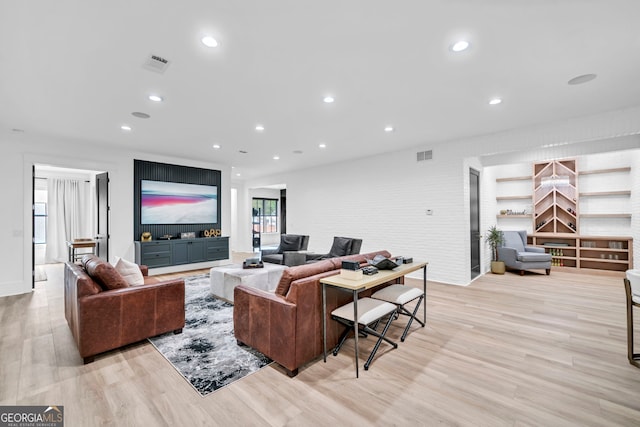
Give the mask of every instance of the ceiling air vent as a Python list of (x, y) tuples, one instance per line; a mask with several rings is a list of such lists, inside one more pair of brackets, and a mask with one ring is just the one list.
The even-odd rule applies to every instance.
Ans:
[(142, 68), (162, 74), (170, 64), (170, 61), (160, 56), (151, 54), (145, 61)]
[(419, 162), (432, 159), (432, 150), (429, 150), (425, 151), (417, 152), (417, 161)]

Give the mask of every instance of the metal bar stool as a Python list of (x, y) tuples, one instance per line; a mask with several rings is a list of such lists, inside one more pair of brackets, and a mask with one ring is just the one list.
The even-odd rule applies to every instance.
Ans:
[(637, 367), (640, 367), (640, 353), (634, 353), (634, 330), (633, 307), (640, 307), (640, 270), (626, 270), (626, 277), (624, 280), (626, 294), (627, 310), (627, 326), (628, 348), (628, 359), (631, 364)]
[[(379, 338), (378, 339), (364, 366), (367, 371), (383, 339), (397, 349), (397, 344), (385, 337), (390, 324), (394, 317), (397, 310), (395, 305), (380, 300), (376, 300), (369, 298), (362, 298), (357, 300), (358, 316), (357, 322), (360, 330), (366, 334), (370, 334)], [(338, 344), (333, 351), (334, 356), (336, 356), (349, 335), (354, 329), (354, 303), (352, 302), (335, 309), (331, 314), (333, 319), (345, 325), (345, 330), (341, 336)], [(370, 327), (371, 324), (377, 323), (387, 315), (388, 319), (384, 327), (382, 332), (378, 332)]]
[[(422, 290), (412, 287), (400, 284), (393, 284), (374, 293), (371, 297), (374, 299), (385, 301), (396, 305), (398, 314), (406, 315), (410, 317), (400, 340), (404, 342), (412, 323), (414, 319), (423, 327), (425, 326), (426, 318), (422, 321), (416, 317), (419, 308), (425, 296), (424, 292)], [(418, 299), (418, 301), (412, 313), (405, 308), (405, 304)]]

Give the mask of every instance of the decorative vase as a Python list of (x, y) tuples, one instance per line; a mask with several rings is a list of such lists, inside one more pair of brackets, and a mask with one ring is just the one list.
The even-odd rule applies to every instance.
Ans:
[(506, 270), (505, 262), (501, 261), (491, 261), (491, 272), (494, 274), (504, 274)]

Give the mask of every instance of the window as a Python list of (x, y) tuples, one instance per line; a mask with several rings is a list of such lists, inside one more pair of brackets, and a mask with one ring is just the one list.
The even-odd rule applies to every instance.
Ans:
[(47, 204), (42, 202), (36, 202), (34, 205), (34, 244), (46, 244), (46, 236), (47, 208)]
[(258, 226), (260, 233), (274, 233), (278, 232), (278, 211), (277, 207), (278, 201), (275, 199), (270, 199), (254, 198), (252, 202), (254, 229)]

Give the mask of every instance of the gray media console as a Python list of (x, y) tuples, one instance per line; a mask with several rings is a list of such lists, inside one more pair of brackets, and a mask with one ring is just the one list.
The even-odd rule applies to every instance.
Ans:
[(135, 260), (137, 264), (146, 265), (150, 268), (164, 267), (185, 264), (220, 260), (229, 259), (229, 237), (211, 237), (209, 238), (180, 239), (164, 240), (157, 240), (145, 242), (135, 241)]

